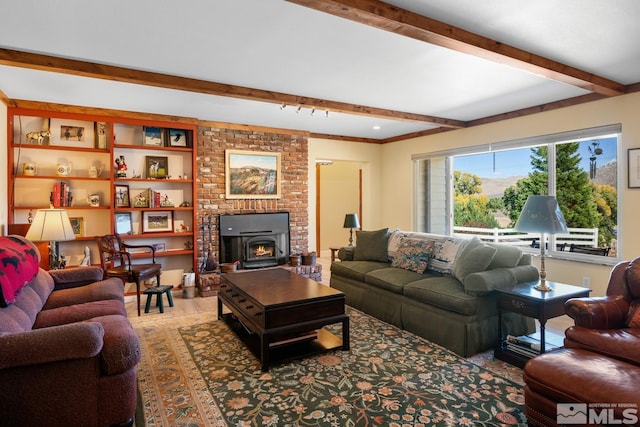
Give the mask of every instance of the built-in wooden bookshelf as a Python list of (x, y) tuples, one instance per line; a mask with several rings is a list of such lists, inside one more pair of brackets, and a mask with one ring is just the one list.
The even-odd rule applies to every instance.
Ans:
[[(100, 263), (95, 237), (120, 231), (125, 240), (141, 244), (157, 245), (157, 258), (163, 265), (163, 284), (179, 284), (182, 274), (196, 270), (197, 258), (194, 248), (196, 240), (195, 185), (195, 124), (117, 116), (83, 114), (20, 108), (8, 108), (8, 156), (9, 172), (8, 187), (9, 224), (27, 224), (37, 210), (49, 207), (54, 189), (61, 181), (69, 191), (70, 199), (61, 205), (67, 211), (76, 232), (76, 240), (60, 243), (60, 251), (64, 253), (69, 265), (78, 265), (83, 258), (85, 247), (90, 247), (92, 264)], [(146, 204), (139, 201), (144, 192), (158, 195)], [(128, 198), (122, 198), (124, 189)]]

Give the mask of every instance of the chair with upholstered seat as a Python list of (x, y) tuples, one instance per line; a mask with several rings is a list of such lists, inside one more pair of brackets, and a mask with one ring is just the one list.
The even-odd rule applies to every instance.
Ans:
[[(141, 316), (140, 297), (141, 280), (142, 281), (156, 277), (157, 286), (160, 286), (161, 264), (156, 263), (155, 256), (155, 248), (150, 245), (132, 245), (124, 242), (118, 234), (101, 236), (96, 238), (100, 254), (101, 262), (105, 277), (116, 277), (121, 279), (126, 283), (136, 283), (136, 288), (137, 308), (138, 316)], [(128, 249), (142, 250), (140, 251), (150, 252), (151, 263), (133, 263), (131, 254)]]

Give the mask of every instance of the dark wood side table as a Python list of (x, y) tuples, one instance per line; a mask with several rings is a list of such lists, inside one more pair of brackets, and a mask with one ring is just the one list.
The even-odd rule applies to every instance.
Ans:
[(544, 353), (546, 345), (545, 326), (548, 319), (565, 315), (564, 303), (571, 298), (589, 297), (590, 289), (561, 283), (547, 281), (548, 285), (552, 287), (552, 291), (545, 292), (539, 291), (534, 288), (539, 282), (531, 282), (518, 285), (508, 290), (497, 290), (498, 328), (498, 342), (494, 351), (494, 357), (522, 368), (530, 357), (513, 351), (507, 348), (506, 338), (503, 334), (502, 319), (503, 311), (512, 312), (537, 319), (540, 324), (540, 353)]
[(330, 247), (331, 255), (331, 262), (334, 262), (336, 258), (336, 254), (339, 250), (341, 248), (335, 247)]

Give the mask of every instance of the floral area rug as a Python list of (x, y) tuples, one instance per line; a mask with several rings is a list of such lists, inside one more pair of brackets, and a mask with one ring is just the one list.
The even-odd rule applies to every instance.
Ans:
[[(464, 359), (440, 347), (350, 308), (351, 321), (351, 350), (333, 352), (274, 366), (266, 373), (261, 371), (259, 361), (222, 321), (207, 319), (187, 326), (171, 327), (146, 326), (138, 329), (143, 352), (138, 375), (146, 426), (429, 426), (493, 426), (526, 425), (520, 370), (497, 363), (485, 354), (472, 359)], [(337, 335), (340, 331), (340, 325), (330, 327)]]

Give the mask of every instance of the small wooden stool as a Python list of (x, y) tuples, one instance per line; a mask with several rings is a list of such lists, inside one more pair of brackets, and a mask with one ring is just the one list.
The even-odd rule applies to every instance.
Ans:
[(170, 307), (174, 307), (171, 291), (173, 287), (172, 285), (165, 285), (161, 286), (157, 286), (146, 289), (143, 293), (147, 295), (147, 299), (145, 307), (145, 313), (149, 313), (151, 302), (153, 295), (157, 296), (156, 305), (159, 307), (160, 313), (164, 313), (164, 307), (163, 302), (162, 295), (166, 293), (168, 301)]

